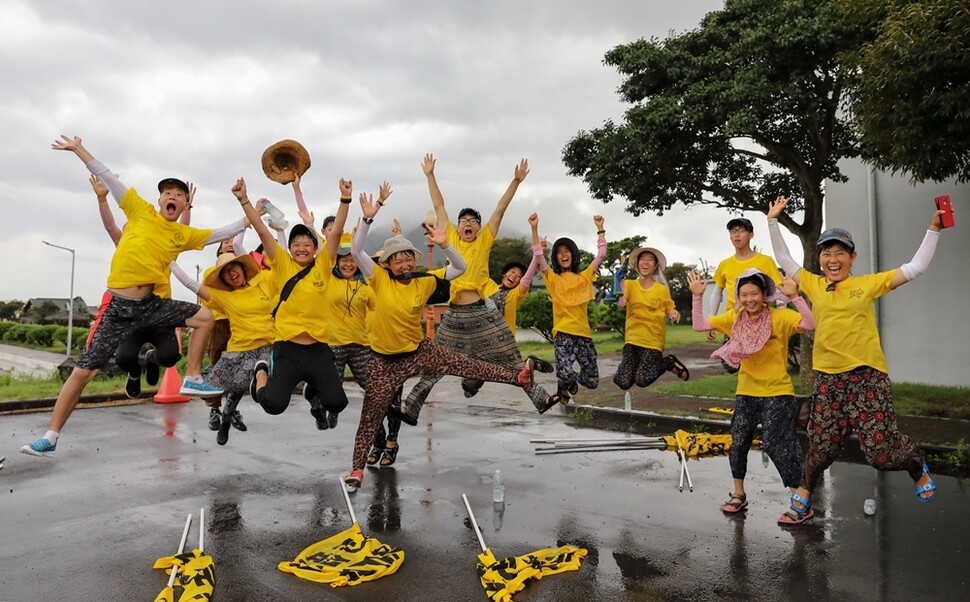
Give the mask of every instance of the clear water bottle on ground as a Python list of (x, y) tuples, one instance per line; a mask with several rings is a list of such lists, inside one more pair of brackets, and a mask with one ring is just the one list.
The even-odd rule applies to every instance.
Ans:
[(495, 532), (500, 531), (503, 525), (504, 516), (505, 504), (504, 502), (493, 502), (493, 525)]
[(283, 212), (274, 206), (271, 202), (267, 201), (264, 205), (264, 209), (269, 218), (268, 223), (271, 228), (278, 229), (284, 229), (288, 227), (288, 223)]
[(865, 515), (870, 516), (874, 516), (876, 509), (876, 504), (875, 500), (870, 498), (865, 500), (864, 505), (864, 511)]
[(505, 488), (502, 480), (501, 471), (496, 469), (493, 476), (493, 503), (504, 503), (505, 493)]
[(632, 408), (632, 395), (630, 391), (626, 391), (624, 397), (624, 407), (626, 411), (630, 411)]

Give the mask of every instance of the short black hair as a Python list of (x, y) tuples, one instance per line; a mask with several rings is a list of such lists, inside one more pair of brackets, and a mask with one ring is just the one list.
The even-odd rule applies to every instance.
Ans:
[(335, 221), (335, 216), (333, 215), (328, 215), (323, 221), (322, 225), (321, 230), (326, 230), (327, 227)]
[(504, 276), (509, 270), (513, 268), (519, 268), (523, 275), (527, 272), (527, 266), (520, 262), (516, 261), (510, 261), (503, 266), (500, 273)]

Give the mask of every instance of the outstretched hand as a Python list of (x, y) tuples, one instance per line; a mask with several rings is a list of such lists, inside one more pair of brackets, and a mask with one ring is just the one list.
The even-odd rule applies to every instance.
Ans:
[(379, 191), (377, 203), (382, 205), (392, 193), (390, 184), (386, 180), (379, 186)]
[(423, 173), (427, 176), (434, 175), (434, 171), (436, 162), (432, 153), (427, 153), (424, 158), (422, 163), (422, 167)]
[(706, 289), (706, 283), (699, 273), (695, 270), (691, 270), (687, 276), (687, 283), (693, 295), (703, 295)]
[(446, 248), (447, 240), (447, 228), (439, 222), (435, 222), (434, 224), (425, 224), (426, 231), (431, 241), (438, 245), (442, 249)]
[(82, 148), (82, 142), (81, 138), (76, 136), (72, 137), (62, 134), (60, 138), (54, 141), (51, 146), (53, 150), (63, 150), (75, 152)]
[(379, 209), (379, 205), (373, 201), (373, 195), (366, 193), (360, 193), (359, 200), (364, 218), (372, 219), (377, 213)]
[(188, 204), (188, 209), (192, 209), (194, 199), (197, 189), (193, 182), (190, 181), (186, 182), (189, 189)]
[(775, 201), (769, 202), (769, 209), (767, 213), (768, 219), (777, 219), (783, 212), (788, 203), (788, 199), (783, 196), (778, 196)]
[(91, 174), (89, 178), (92, 188), (99, 200), (102, 199), (106, 199), (107, 195), (109, 194), (109, 190), (105, 184), (95, 175)]
[(514, 178), (517, 182), (521, 183), (526, 177), (529, 173), (528, 159), (523, 158), (514, 170)]

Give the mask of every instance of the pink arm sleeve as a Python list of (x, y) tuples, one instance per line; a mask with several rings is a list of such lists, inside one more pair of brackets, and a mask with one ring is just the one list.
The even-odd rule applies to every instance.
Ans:
[(524, 295), (531, 289), (531, 282), (534, 276), (539, 263), (539, 258), (534, 254), (533, 258), (528, 267), (526, 272), (520, 281), (519, 286), (520, 292)]
[(795, 306), (801, 316), (802, 320), (797, 327), (800, 331), (810, 331), (815, 329), (815, 324), (813, 315), (804, 298), (798, 295), (792, 302)]
[(534, 260), (538, 260), (538, 267), (539, 271), (544, 273), (549, 270), (549, 266), (544, 254), (544, 251), (541, 244), (537, 244), (533, 246)]
[(712, 328), (707, 318), (703, 313), (703, 296), (694, 294), (692, 297), (692, 326), (695, 331), (702, 332), (711, 330)]

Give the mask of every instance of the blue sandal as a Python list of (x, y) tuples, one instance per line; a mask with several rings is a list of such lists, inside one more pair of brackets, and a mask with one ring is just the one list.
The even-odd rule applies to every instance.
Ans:
[[(937, 492), (937, 487), (935, 481), (931, 476), (929, 482), (921, 486), (916, 484), (914, 488), (917, 500), (921, 503), (928, 503), (935, 499)], [(929, 470), (924, 460), (922, 467), (924, 474), (929, 475)], [(923, 497), (923, 494), (929, 492), (932, 494), (927, 497)]]
[[(779, 517), (778, 521), (778, 525), (783, 526), (795, 526), (800, 525), (811, 519), (815, 516), (815, 512), (812, 508), (810, 498), (803, 498), (796, 493), (798, 492), (792, 492), (791, 499), (790, 510)], [(800, 504), (801, 508), (797, 507), (796, 503)]]

